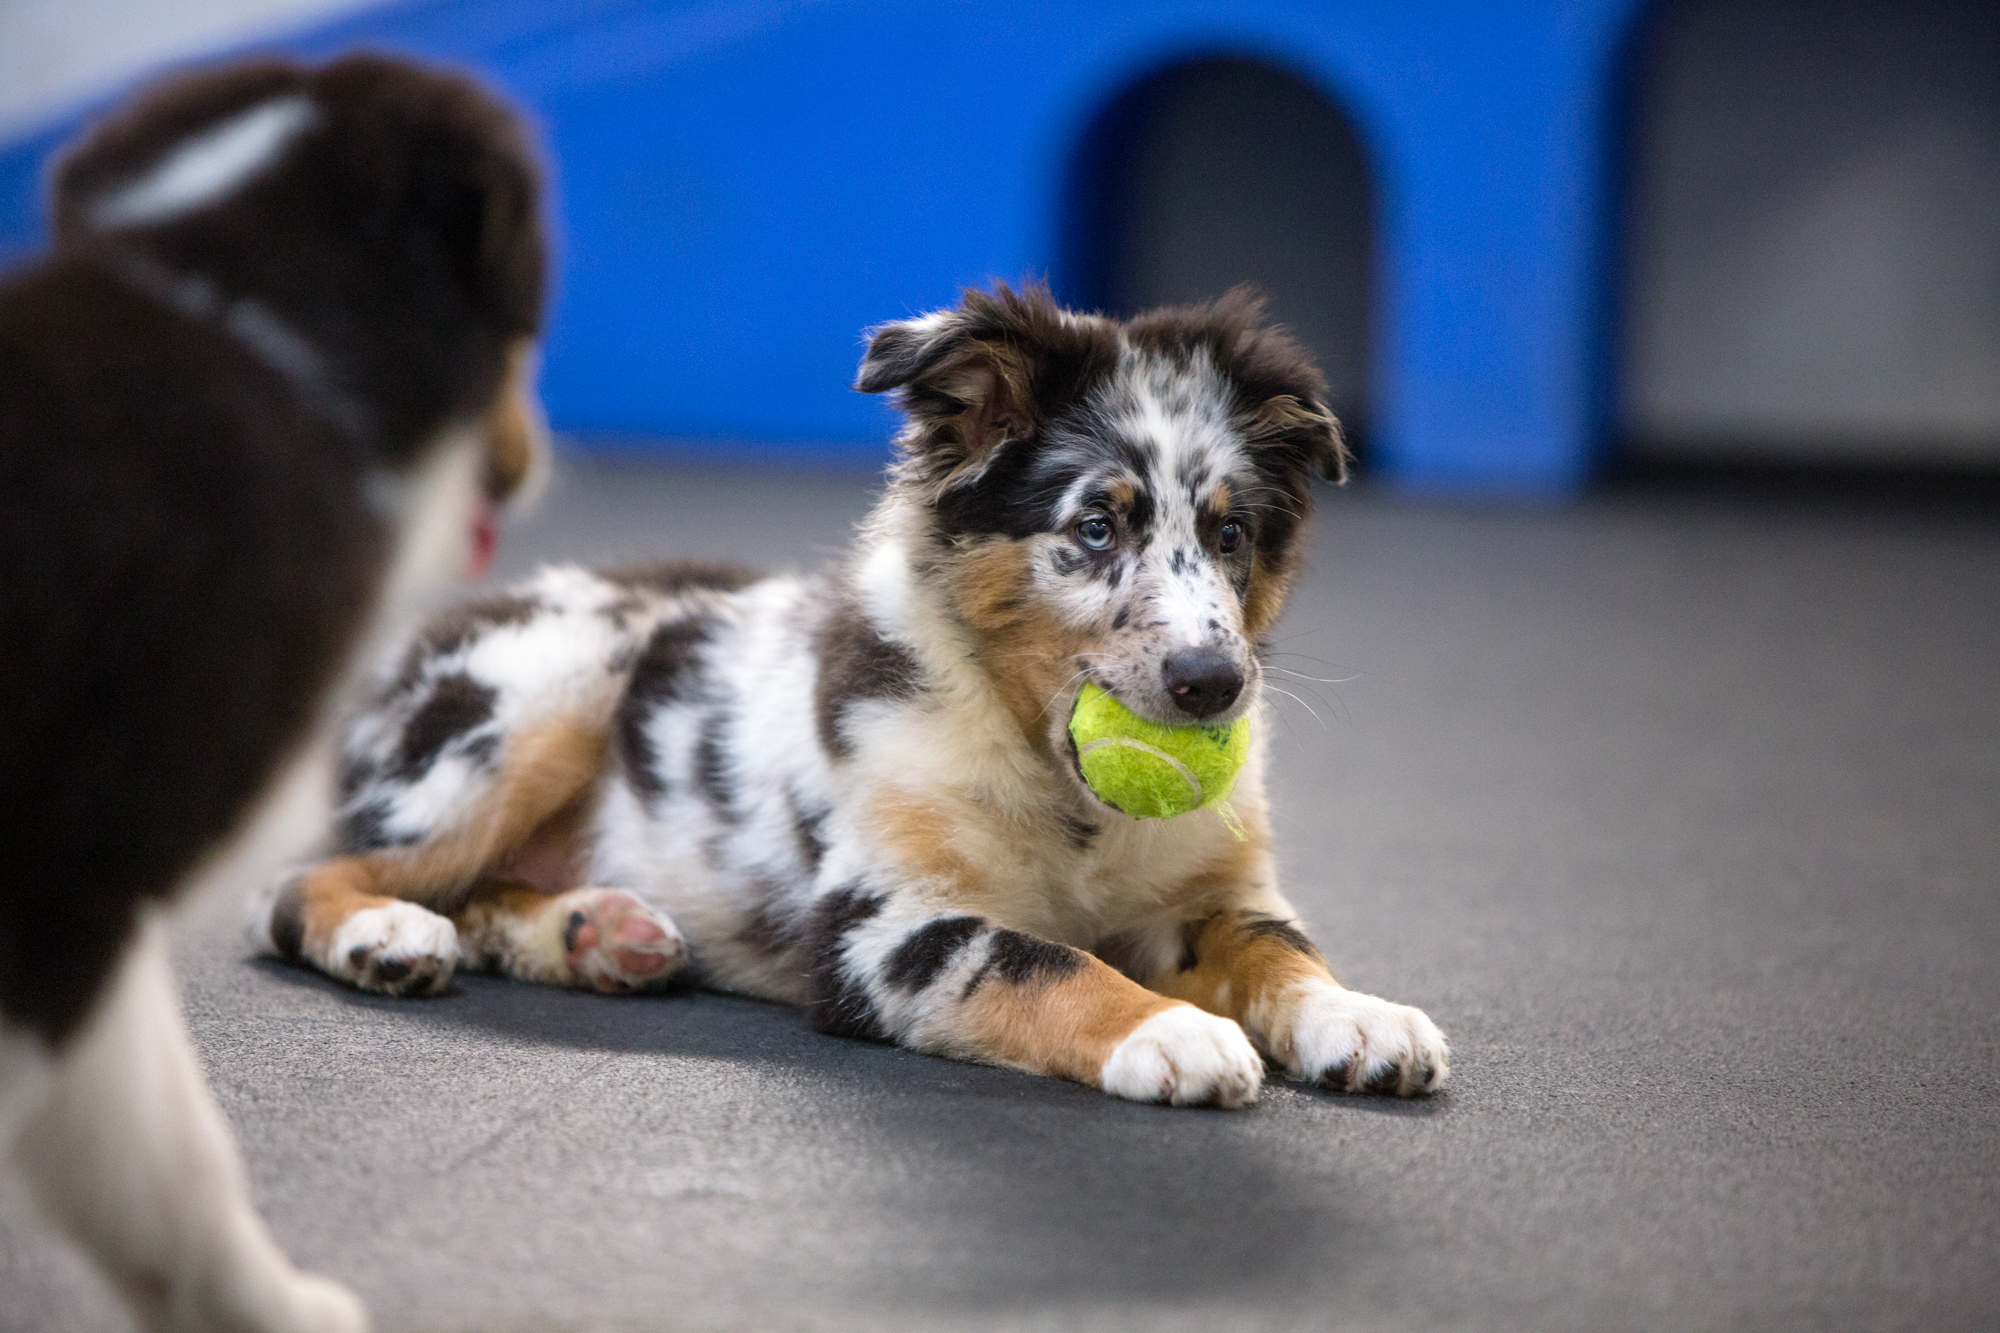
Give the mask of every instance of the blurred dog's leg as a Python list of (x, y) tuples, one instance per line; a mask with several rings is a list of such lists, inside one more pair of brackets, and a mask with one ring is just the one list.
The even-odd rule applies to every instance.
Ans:
[(619, 993), (642, 990), (665, 983), (687, 959), (686, 944), (672, 919), (634, 894), (615, 889), (583, 887), (550, 896), (520, 882), (482, 883), (454, 919), (462, 949), (473, 964), (519, 980)]
[(14, 1154), (21, 1175), (48, 1216), (96, 1260), (147, 1330), (261, 1333), (362, 1333), (369, 1321), (359, 1301), (343, 1287), (296, 1270), (272, 1240), (250, 1201), (245, 1174), (228, 1127), (206, 1088), (183, 1021), (169, 965), (165, 927), (153, 918), (125, 956), (97, 1013), (60, 1054), (46, 1098), (24, 1126)]
[(451, 920), (421, 905), (381, 892), (382, 866), (379, 858), (347, 855), (293, 874), (253, 904), (252, 939), (290, 961), (306, 961), (324, 972), (366, 990), (397, 995), (436, 994), (445, 988), (460, 958), (459, 942)]

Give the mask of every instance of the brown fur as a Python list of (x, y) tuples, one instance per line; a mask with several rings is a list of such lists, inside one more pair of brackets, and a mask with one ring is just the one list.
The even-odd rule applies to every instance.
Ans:
[(893, 851), (899, 862), (915, 873), (960, 896), (969, 898), (983, 891), (987, 879), (979, 866), (956, 846), (954, 836), (956, 821), (950, 811), (935, 801), (892, 788), (882, 792), (871, 804), (871, 830), (884, 848)]
[[(911, 422), (890, 487), (847, 582), (775, 581), (763, 596), (665, 622), (642, 651), (613, 647), (612, 676), (636, 662), (615, 712), (512, 734), (497, 775), (475, 764), (442, 777), (482, 790), (480, 810), (453, 825), (430, 824), (412, 790), (430, 772), (415, 761), (364, 770), (352, 807), (424, 843), (379, 858), (392, 892), (456, 913), (460, 939), (477, 958), (534, 981), (631, 985), (643, 972), (609, 956), (634, 932), (638, 892), (687, 917), (696, 982), (804, 1004), (818, 1029), (1069, 1077), (1136, 1099), (1238, 1106), (1253, 1100), (1268, 1054), (1297, 1076), (1426, 1089), (1445, 1066), (1442, 1039), (1421, 1013), (1337, 988), (1276, 887), (1257, 748), (1233, 807), (1146, 829), (1088, 794), (1064, 727), (1079, 678), (1106, 671), (1150, 711), (1220, 719), (1258, 677), (1234, 671), (1282, 605), (1315, 473), (1340, 457), (1317, 371), (1243, 299), (1150, 317), (1127, 327), (1151, 360), (1122, 361), (1120, 330), (1100, 317), (1064, 317), (1043, 292), (1000, 292), (876, 333), (859, 387), (898, 391)], [(814, 668), (785, 707), (809, 703), (819, 754), (745, 745), (757, 699), (736, 681), (757, 681), (771, 627)], [(1211, 420), (1252, 438), (1247, 455), (1199, 437), (1178, 463), (1134, 440), (1182, 370)], [(434, 693), (400, 725), (403, 753), (435, 756), (449, 681), (480, 697), (463, 711), (486, 725), (504, 674), (477, 683), (468, 659), (438, 666)], [(689, 864), (657, 868), (627, 814), (678, 822)], [(639, 607), (616, 586), (564, 593), (565, 573), (514, 598), (531, 616), (538, 600), (604, 596), (625, 616)], [(600, 824), (585, 795), (605, 765), (603, 731), (616, 727), (621, 748)], [(624, 889), (575, 888), (591, 834), (597, 863), (640, 881)], [(415, 913), (408, 940), (445, 924)], [(382, 731), (365, 743), (388, 755), (399, 735)]]
[(341, 925), (357, 912), (393, 903), (394, 896), (381, 892), (380, 865), (375, 857), (340, 857), (317, 866), (291, 890), (289, 911), (297, 923), (296, 943), (288, 952), (322, 953), (328, 948)]
[(1245, 599), (1245, 632), (1254, 639), (1260, 637), (1274, 625), (1282, 611), (1292, 580), (1289, 568), (1273, 569), (1262, 552), (1255, 552), (1252, 558), (1252, 567)]
[(1110, 1053), (1143, 1021), (1175, 1003), (1134, 982), (1093, 957), (1069, 976), (1050, 981), (1031, 980), (1013, 984), (982, 983), (968, 1002), (969, 1030), (978, 1046), (970, 1053), (982, 1060), (1095, 1085)]
[(534, 385), (536, 346), (532, 340), (518, 340), (507, 352), (507, 373), (494, 404), (486, 415), (488, 447), (487, 488), (492, 495), (503, 498), (513, 495), (525, 483), (542, 458), (546, 448), (538, 398)]
[(1189, 925), (1187, 951), (1194, 958), (1194, 967), (1184, 966), (1189, 959), (1151, 979), (1150, 987), (1162, 994), (1185, 1000), (1209, 1011), (1243, 1022), (1259, 1007), (1271, 1004), (1303, 980), (1333, 981), (1322, 956), (1309, 943), (1300, 948), (1304, 935), (1271, 934), (1273, 918), (1242, 910), (1224, 910)]
[[(559, 719), (522, 731), (509, 746), (498, 780), (489, 787), (482, 803), (448, 832), (411, 851), (384, 851), (329, 860), (284, 889), (273, 909), (272, 939), (282, 956), (324, 958), (338, 929), (357, 913), (402, 899), (456, 916), (471, 955), (498, 951), (509, 923), (524, 924), (543, 912), (549, 898), (579, 886), (582, 842), (593, 791), (606, 763), (608, 736), (604, 728), (576, 719)], [(419, 970), (379, 978), (402, 993), (432, 992), (447, 983), (450, 971)], [(563, 982), (568, 973), (547, 960), (533, 960), (531, 980)]]
[[(369, 859), (378, 866), (378, 884), (395, 896), (434, 907), (453, 908), (479, 879), (519, 858), (529, 860), (543, 829), (556, 820), (575, 821), (575, 804), (603, 772), (609, 739), (604, 727), (575, 719), (560, 719), (523, 731), (511, 740), (499, 780), (490, 785), (484, 801), (450, 831), (410, 851), (376, 853)], [(553, 839), (560, 834), (560, 824), (548, 836)]]
[(1028, 595), (1027, 549), (1016, 543), (995, 542), (977, 546), (953, 563), (949, 573), (959, 617), (977, 635), (981, 661), (1002, 702), (1029, 745), (1046, 758), (1050, 756), (1049, 705), (1075, 673), (1074, 656), (1088, 645), (1083, 636), (1055, 621), (1046, 607)]
[(565, 958), (558, 967), (553, 959), (527, 957), (513, 944), (519, 930), (509, 928), (533, 920), (549, 909), (551, 897), (535, 884), (491, 878), (475, 886), (452, 919), (465, 957), (473, 963), (521, 979), (553, 984), (567, 984), (572, 978)]
[(490, 878), (518, 882), (550, 897), (582, 885), (589, 821), (594, 811), (593, 790), (587, 789), (535, 828), (524, 843), (498, 861), (488, 874)]

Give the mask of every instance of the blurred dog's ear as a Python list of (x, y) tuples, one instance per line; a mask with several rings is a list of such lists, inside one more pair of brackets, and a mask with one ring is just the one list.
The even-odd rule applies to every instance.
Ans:
[(1018, 290), (997, 282), (990, 293), (967, 289), (957, 307), (874, 329), (854, 387), (865, 393), (895, 392), (897, 404), (911, 422), (900, 443), (930, 478), (943, 483), (968, 466), (975, 467), (1003, 441), (1035, 441), (1046, 422), (1073, 399), (1080, 386), (1116, 365), (1116, 332), (1106, 320), (1062, 312), (1044, 285), (1031, 283)]
[(385, 210), (375, 227), (391, 227), (406, 236), (428, 238), (478, 310), (508, 336), (540, 333), (547, 249), (541, 218), (541, 172), (521, 123), (504, 102), (463, 74), (426, 71), (392, 57), (361, 53), (332, 62), (314, 75), (319, 95), (340, 111), (344, 175), (357, 182), (371, 181)]
[(480, 153), (462, 166), (458, 184), (465, 194), (464, 208), (470, 224), (464, 239), (466, 269), (486, 308), (508, 328), (539, 334), (546, 283), (546, 246), (540, 205), (541, 183), (534, 159), (514, 118), (493, 117), (487, 126)]
[(96, 232), (169, 223), (225, 201), (276, 166), (292, 143), (316, 118), (305, 88), (309, 76), (302, 66), (284, 60), (253, 60), (170, 81), (143, 93), (100, 121), (61, 154), (51, 174), (49, 196), (52, 232), (60, 245)]

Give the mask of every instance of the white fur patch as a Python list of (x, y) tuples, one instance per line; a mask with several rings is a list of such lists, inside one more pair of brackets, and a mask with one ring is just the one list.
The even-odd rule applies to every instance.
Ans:
[(1232, 1109), (1255, 1101), (1262, 1079), (1264, 1063), (1241, 1028), (1234, 1022), (1183, 1004), (1150, 1016), (1122, 1040), (1104, 1064), (1100, 1077), (1104, 1091), (1139, 1102), (1168, 1102), (1176, 1106), (1210, 1104)]
[(125, 1297), (137, 1324), (148, 1328), (289, 1330), (293, 1333), (366, 1333), (368, 1317), (354, 1296), (331, 1281), (298, 1272), (274, 1244), (255, 1212), (229, 1127), (209, 1094), (184, 1024), (170, 968), (165, 925), (149, 913), (89, 1021), (58, 1056), (12, 1154), (12, 1164), (47, 1218), (69, 1234)]
[(335, 932), (324, 959), (315, 960), (330, 974), (368, 989), (382, 964), (406, 965), (421, 971), (439, 987), (457, 964), (460, 954), (456, 929), (450, 920), (413, 903), (399, 901), (353, 913)]
[(101, 228), (157, 224), (221, 201), (278, 158), (293, 138), (311, 123), (315, 112), (309, 97), (295, 93), (261, 103), (183, 140), (141, 177), (100, 199), (89, 213), (92, 223)]
[(389, 634), (397, 636), (433, 605), (440, 592), (452, 588), (468, 567), (473, 516), (481, 495), (481, 476), (485, 461), (485, 441), (477, 428), (460, 425), (445, 432), (430, 447), (430, 457), (399, 484), (377, 475), (366, 484), (366, 502), (391, 509), (400, 530), (398, 547), (377, 621)]
[(1396, 1070), (1400, 1093), (1430, 1091), (1442, 1086), (1449, 1077), (1449, 1050), (1443, 1034), (1421, 1010), (1343, 988), (1333, 982), (1314, 982), (1296, 1003), (1287, 1029), (1274, 1040), (1274, 1053), (1294, 1077), (1320, 1080), (1332, 1075), (1350, 1090), (1358, 1090)]
[(164, 222), (226, 198), (276, 159), (297, 134), (312, 122), (312, 101), (303, 94), (292, 94), (261, 103), (184, 139), (141, 177), (101, 198), (90, 212), (90, 222), (105, 228)]

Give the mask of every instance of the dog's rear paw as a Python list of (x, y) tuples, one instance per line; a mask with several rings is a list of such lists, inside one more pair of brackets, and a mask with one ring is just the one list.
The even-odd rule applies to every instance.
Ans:
[(1443, 1034), (1421, 1010), (1327, 984), (1315, 988), (1298, 1002), (1287, 1041), (1277, 1053), (1293, 1077), (1317, 1081), (1346, 1091), (1409, 1096), (1431, 1092), (1442, 1086), (1449, 1076), (1449, 1050)]
[(643, 989), (665, 982), (687, 960), (686, 944), (671, 919), (632, 894), (618, 890), (585, 888), (562, 894), (550, 903), (562, 925), (562, 943), (573, 984), (612, 994)]
[(1234, 1108), (1255, 1101), (1261, 1083), (1264, 1063), (1238, 1024), (1181, 1003), (1145, 1019), (1120, 1042), (1102, 1068), (1101, 1085), (1108, 1093), (1138, 1101)]
[(317, 961), (330, 974), (369, 991), (402, 996), (437, 993), (446, 986), (459, 959), (458, 935), (451, 921), (414, 903), (396, 901), (355, 912), (335, 930), (326, 958)]

